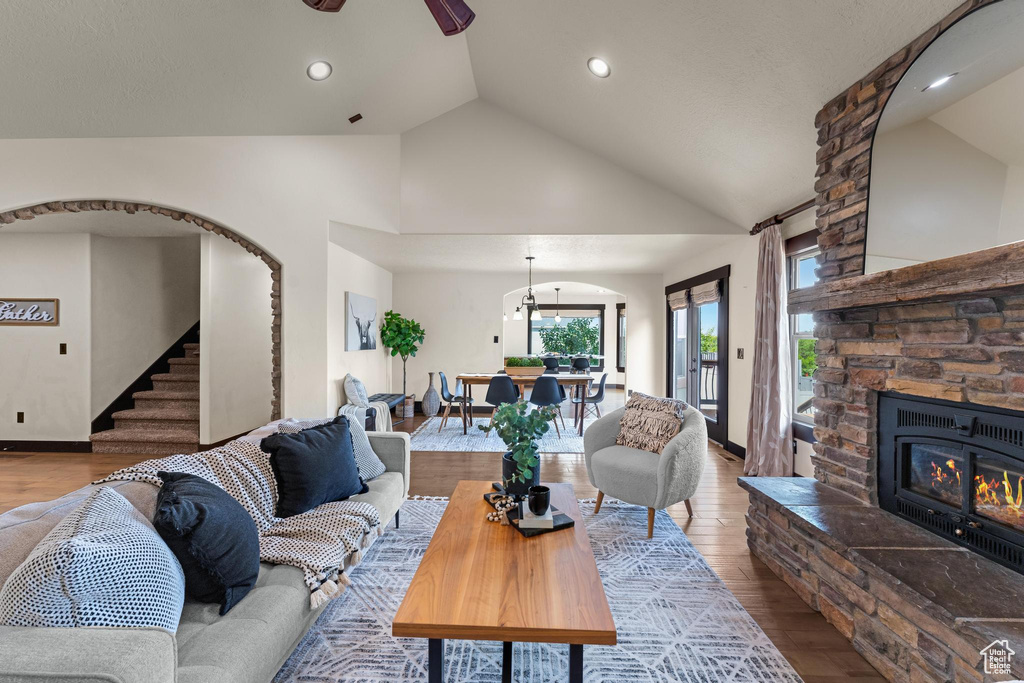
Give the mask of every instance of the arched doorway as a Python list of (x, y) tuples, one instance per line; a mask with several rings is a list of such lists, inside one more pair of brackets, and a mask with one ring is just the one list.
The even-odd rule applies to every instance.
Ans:
[[(257, 289), (263, 292), (270, 290), (270, 310), (250, 320), (256, 327), (248, 333), (255, 336), (266, 322), (255, 322), (260, 318), (270, 322), (270, 337), (262, 343), (262, 349), (257, 356), (268, 360), (261, 362), (263, 369), (259, 372), (269, 374), (269, 389), (260, 390), (257, 402), (251, 402), (252, 406), (266, 405), (263, 401), (269, 400), (270, 406), (263, 418), (279, 419), (281, 411), (282, 376), (281, 337), (282, 314), (281, 303), (281, 263), (257, 245), (224, 226), (192, 213), (154, 204), (108, 200), (77, 200), (42, 203), (0, 213), (0, 228), (24, 221), (36, 221), (41, 234), (47, 232), (47, 223), (62, 214), (82, 214), (88, 212), (115, 212), (126, 215), (146, 214), (149, 221), (176, 221), (188, 226), (174, 230), (186, 230), (193, 234), (206, 234), (219, 235), (236, 244), (245, 251), (234, 257), (238, 261), (254, 263), (244, 267), (259, 270), (258, 261), (247, 261), (246, 253), (262, 262), (267, 269), (261, 279), (264, 284)], [(250, 305), (250, 310), (266, 310), (260, 302), (261, 293)], [(130, 222), (125, 218), (116, 219), (112, 216), (109, 220), (114, 224)], [(17, 231), (29, 235), (35, 232), (34, 227), (28, 231), (22, 228)], [(211, 245), (222, 244), (221, 240), (212, 240)], [(227, 248), (229, 252), (235, 253), (233, 248)], [(83, 216), (73, 219), (81, 220)]]

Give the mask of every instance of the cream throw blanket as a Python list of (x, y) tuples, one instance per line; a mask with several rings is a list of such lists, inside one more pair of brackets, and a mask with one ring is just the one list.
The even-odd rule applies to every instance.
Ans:
[(382, 532), (378, 511), (371, 504), (345, 500), (323, 504), (305, 513), (285, 518), (275, 517), (278, 494), (269, 454), (250, 440), (238, 439), (215, 449), (187, 455), (176, 455), (142, 462), (134, 466), (122, 469), (95, 483), (118, 481), (143, 481), (162, 487), (158, 472), (182, 472), (201, 477), (222, 488), (242, 505), (254, 521), (259, 532), (261, 562), (294, 566), (303, 570), (311, 595), (311, 607), (316, 608), (342, 593), (349, 580), (343, 571), (362, 560), (362, 553)]
[(352, 403), (342, 406), (339, 410), (339, 415), (350, 415), (356, 417), (360, 424), (365, 424), (366, 410), (373, 410), (375, 414), (375, 431), (382, 432), (389, 432), (393, 431), (390, 408), (387, 402), (371, 402), (368, 407), (362, 407)]

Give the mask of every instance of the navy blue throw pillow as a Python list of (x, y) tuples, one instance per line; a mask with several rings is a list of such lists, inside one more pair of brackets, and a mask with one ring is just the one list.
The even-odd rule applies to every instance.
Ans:
[(221, 488), (201, 477), (184, 473), (158, 472), (164, 483), (158, 495), (153, 525), (181, 564), (184, 573), (186, 596), (199, 602), (221, 604), (220, 614), (224, 615), (246, 595), (256, 583), (260, 565), (259, 535), (255, 523), (239, 502)]
[(354, 455), (354, 448), (348, 420), (343, 416), (333, 422), (304, 430), (294, 434), (275, 434), (262, 439), (261, 448), (270, 454), (270, 462), (277, 484), (279, 496), (276, 515), (282, 518), (304, 513), (324, 503), (342, 500), (369, 490), (359, 474)]

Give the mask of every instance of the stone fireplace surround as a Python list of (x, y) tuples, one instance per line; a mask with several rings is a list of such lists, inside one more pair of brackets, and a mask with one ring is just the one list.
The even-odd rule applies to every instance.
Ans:
[(871, 143), (881, 110), (903, 73), (934, 38), (964, 15), (992, 0), (968, 1), (825, 106), (815, 119), (819, 131), (817, 217), (820, 285), (790, 295), (790, 313), (814, 312), (819, 366), (814, 378), (815, 434), (814, 479), (740, 479), (750, 495), (747, 537), (750, 548), (809, 605), (823, 614), (883, 676), (892, 681), (962, 681), (1007, 680), (1012, 676), (985, 675), (982, 648), (1004, 638), (1017, 653), (1012, 677), (1024, 678), (1024, 577), (878, 508), (877, 463), (878, 393), (885, 391), (1024, 411), (1024, 247), (1020, 243), (889, 272), (863, 275)]

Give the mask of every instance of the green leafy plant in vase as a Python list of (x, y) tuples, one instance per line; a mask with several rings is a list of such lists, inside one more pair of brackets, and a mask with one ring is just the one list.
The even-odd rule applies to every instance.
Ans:
[(425, 337), (425, 331), (418, 322), (405, 318), (391, 309), (385, 313), (383, 322), (380, 329), (382, 345), (390, 349), (391, 357), (400, 356), (403, 362), (403, 395), (408, 396), (406, 388), (406, 365), (409, 358), (415, 356)]
[(503, 457), (503, 469), (502, 484), (507, 494), (519, 497), (525, 497), (530, 486), (539, 485), (540, 479), (539, 440), (547, 432), (556, 413), (553, 407), (536, 408), (532, 410), (526, 402), (520, 401), (513, 404), (502, 404), (496, 411), (489, 424), (477, 426), (488, 435), (493, 429), (503, 441), (509, 450)]
[(544, 373), (545, 369), (542, 359), (538, 358), (522, 357), (513, 357), (505, 358), (504, 367), (506, 374), (513, 376), (538, 376)]

